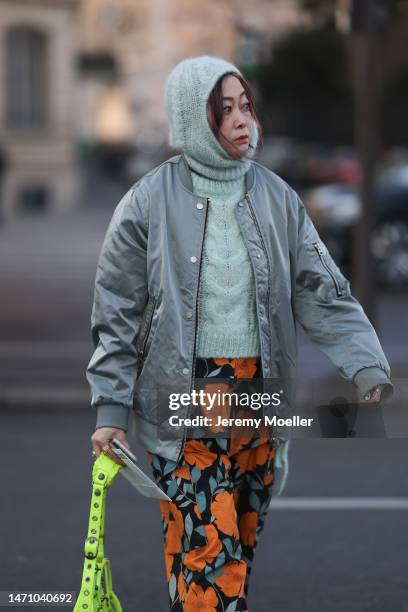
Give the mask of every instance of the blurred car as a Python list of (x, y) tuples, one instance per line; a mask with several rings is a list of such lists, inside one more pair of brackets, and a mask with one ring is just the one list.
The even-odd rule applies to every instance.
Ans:
[(325, 184), (339, 183), (356, 184), (360, 181), (361, 175), (360, 166), (355, 149), (351, 147), (341, 146), (335, 147), (318, 143), (300, 141), (293, 138), (281, 136), (266, 137), (259, 155), (259, 161), (282, 177), (295, 187), (299, 188)]
[[(379, 282), (388, 287), (408, 287), (408, 164), (397, 168), (390, 168), (380, 176), (375, 186), (374, 201), (374, 228), (369, 245), (375, 261), (376, 276)], [(308, 191), (304, 196), (305, 205), (319, 232), (333, 257), (346, 274), (350, 274), (352, 228), (360, 217), (362, 209), (361, 199), (357, 187), (343, 184), (332, 184), (317, 187)]]
[(357, 154), (354, 148), (350, 147), (332, 147), (320, 145), (316, 145), (308, 147), (305, 157), (305, 175), (309, 183), (318, 184), (358, 184), (361, 179), (361, 169)]

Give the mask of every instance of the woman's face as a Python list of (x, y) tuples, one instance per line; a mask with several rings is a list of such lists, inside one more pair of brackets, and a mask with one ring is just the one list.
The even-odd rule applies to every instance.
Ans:
[(248, 150), (252, 124), (254, 120), (251, 113), (249, 103), (241, 82), (234, 75), (226, 75), (222, 81), (223, 111), (223, 116), (220, 128), (219, 140), (224, 149), (233, 157), (240, 157), (246, 154)]

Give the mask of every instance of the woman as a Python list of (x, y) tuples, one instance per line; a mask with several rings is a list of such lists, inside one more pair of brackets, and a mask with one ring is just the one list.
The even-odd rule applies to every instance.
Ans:
[[(214, 610), (248, 610), (247, 597), (251, 566), (274, 486), (277, 466), (285, 467), (281, 493), (287, 473), (287, 438), (285, 429), (278, 426), (251, 431), (251, 435), (223, 435), (224, 429), (213, 426), (191, 430), (182, 420), (192, 415), (193, 403), (177, 408), (178, 426), (170, 425), (169, 411), (163, 411), (163, 389), (190, 394), (202, 381), (207, 391), (236, 388), (241, 383), (295, 378), (296, 365), (295, 320), (302, 325), (319, 348), (328, 355), (343, 377), (354, 381), (360, 401), (372, 402), (391, 392), (390, 369), (375, 332), (319, 236), (296, 193), (274, 173), (251, 160), (257, 148), (260, 131), (251, 90), (236, 66), (219, 58), (204, 56), (181, 61), (171, 72), (166, 82), (166, 110), (170, 128), (170, 144), (183, 151), (149, 172), (136, 183), (117, 206), (106, 235), (98, 263), (92, 321), (95, 351), (86, 370), (98, 419), (92, 441), (95, 456), (103, 450), (109, 453), (108, 440), (115, 436), (127, 445), (128, 414), (133, 407), (138, 440), (146, 449), (154, 476), (173, 502), (160, 502), (164, 532), (166, 572), (171, 610), (191, 610), (199, 606)], [(215, 415), (230, 415), (232, 409), (221, 402), (215, 404)], [(276, 407), (276, 415), (284, 415), (291, 397)], [(204, 416), (208, 407), (202, 400), (198, 408)]]

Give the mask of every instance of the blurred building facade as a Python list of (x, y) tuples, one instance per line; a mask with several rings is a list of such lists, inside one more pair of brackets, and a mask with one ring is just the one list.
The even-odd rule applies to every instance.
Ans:
[[(0, 0), (0, 158), (2, 150), (7, 164), (3, 195), (3, 208), (7, 214), (26, 206), (64, 208), (81, 202), (78, 187), (80, 174), (76, 153), (101, 145), (131, 146), (142, 152), (158, 151), (167, 144), (167, 129), (163, 103), (165, 78), (171, 68), (184, 58), (204, 54), (221, 56), (239, 65), (250, 78), (251, 68), (273, 52), (273, 45), (295, 28), (308, 25), (310, 18), (302, 9), (300, 0), (203, 0), (199, 3), (181, 0), (25, 0)], [(338, 5), (348, 12), (349, 0), (339, 0)]]
[(124, 139), (133, 143), (143, 151), (163, 145), (167, 140), (163, 102), (165, 78), (171, 68), (184, 58), (204, 54), (221, 56), (250, 69), (269, 48), (272, 41), (282, 36), (303, 19), (297, 0), (254, 0), (250, 4), (238, 0), (206, 0), (196, 3), (185, 0), (140, 0), (136, 3), (131, 0), (84, 0), (81, 4), (81, 44), (83, 55), (83, 79), (81, 85), (82, 106), (88, 110), (82, 116), (81, 133), (88, 138), (116, 142)]
[(6, 164), (3, 188), (3, 212), (7, 215), (21, 209), (64, 208), (75, 203), (77, 196), (77, 176), (75, 165), (76, 111), (75, 107), (76, 77), (74, 60), (77, 50), (78, 39), (77, 20), (77, 0), (0, 0), (0, 148)]

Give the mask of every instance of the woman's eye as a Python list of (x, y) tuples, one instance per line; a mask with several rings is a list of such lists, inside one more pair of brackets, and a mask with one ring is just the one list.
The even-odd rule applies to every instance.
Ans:
[[(228, 112), (227, 113), (231, 112), (232, 108), (232, 106), (228, 105), (223, 107), (224, 112)], [(244, 111), (248, 111), (250, 110), (250, 106), (249, 102), (248, 102), (243, 105), (243, 107)]]

